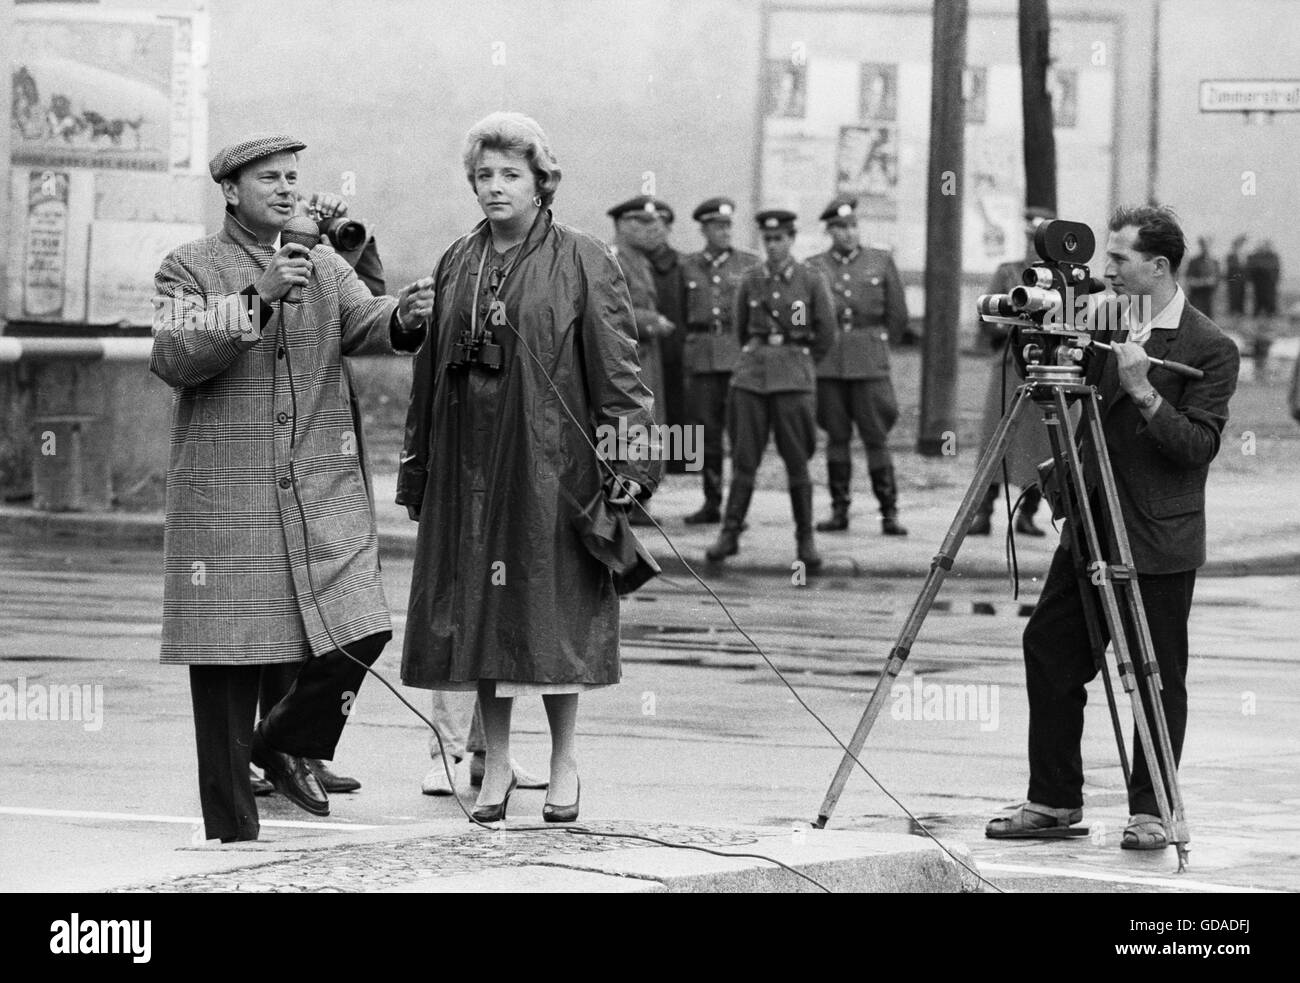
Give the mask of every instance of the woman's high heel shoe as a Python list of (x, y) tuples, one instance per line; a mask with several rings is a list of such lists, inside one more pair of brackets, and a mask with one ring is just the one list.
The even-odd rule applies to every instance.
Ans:
[(573, 804), (565, 806), (558, 806), (547, 803), (543, 806), (542, 818), (547, 823), (570, 823), (576, 821), (579, 814), (581, 783), (579, 778), (577, 782), (577, 798)]
[(508, 789), (502, 801), (497, 804), (481, 806), (472, 811), (472, 821), (485, 824), (505, 821), (507, 808), (510, 796), (517, 787), (517, 780), (512, 776)]

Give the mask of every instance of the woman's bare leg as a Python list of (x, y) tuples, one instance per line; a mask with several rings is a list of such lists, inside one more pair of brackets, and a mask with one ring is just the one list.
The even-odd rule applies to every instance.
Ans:
[(507, 793), (512, 776), (510, 745), (510, 733), (513, 699), (496, 697), (494, 681), (480, 681), (478, 691), (482, 723), (486, 745), (485, 773), (476, 805), (480, 806), (500, 803)]
[(576, 759), (575, 737), (578, 697), (577, 693), (560, 695), (544, 695), (543, 699), (551, 735), (550, 783), (546, 799), (549, 804), (565, 806), (573, 804), (578, 798), (578, 773)]

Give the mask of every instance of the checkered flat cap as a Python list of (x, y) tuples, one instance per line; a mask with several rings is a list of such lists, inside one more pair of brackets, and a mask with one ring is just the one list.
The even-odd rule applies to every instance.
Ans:
[(222, 148), (213, 156), (209, 163), (209, 169), (214, 181), (218, 183), (247, 164), (265, 157), (282, 152), (297, 152), (306, 148), (306, 144), (292, 137), (281, 134), (258, 134)]

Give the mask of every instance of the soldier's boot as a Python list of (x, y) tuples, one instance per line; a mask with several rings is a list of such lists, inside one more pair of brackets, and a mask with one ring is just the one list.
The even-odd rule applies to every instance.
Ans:
[(739, 549), (739, 537), (745, 526), (744, 520), (748, 510), (753, 489), (753, 483), (734, 478), (727, 501), (723, 527), (716, 541), (706, 551), (706, 558), (711, 562), (719, 562), (737, 553)]
[(714, 524), (721, 521), (722, 477), (720, 462), (710, 460), (706, 460), (702, 472), (702, 478), (705, 501), (703, 506), (695, 512), (685, 517), (684, 522), (689, 525), (704, 524)]
[(972, 522), (967, 534), (970, 535), (987, 536), (991, 534), (991, 516), (1001, 487), (997, 484), (991, 484), (987, 490), (984, 497), (981, 501), (975, 518)]
[(1042, 500), (1042, 496), (1038, 487), (1034, 485), (1029, 487), (1023, 494), (1014, 525), (1014, 532), (1032, 537), (1042, 537), (1046, 535), (1045, 531), (1034, 523), (1034, 516)]
[(894, 536), (907, 536), (909, 531), (898, 522), (897, 493), (894, 470), (891, 464), (871, 471), (870, 475), (873, 491), (880, 504), (882, 519), (882, 530), (885, 535)]
[(805, 572), (812, 573), (818, 571), (823, 562), (815, 547), (812, 516), (812, 488), (811, 483), (789, 489), (795, 526), (797, 559), (804, 564)]
[(851, 462), (827, 461), (828, 483), (832, 501), (832, 514), (830, 518), (817, 523), (815, 529), (820, 532), (843, 531), (849, 527), (849, 513), (851, 501), (851, 479), (852, 467)]

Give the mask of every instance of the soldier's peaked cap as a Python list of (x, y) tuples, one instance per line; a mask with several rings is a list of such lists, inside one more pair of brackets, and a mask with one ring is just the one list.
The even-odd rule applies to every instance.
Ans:
[(632, 212), (644, 212), (651, 216), (656, 216), (659, 211), (659, 204), (653, 196), (641, 195), (622, 202), (608, 209), (607, 215), (616, 220)]
[(843, 222), (855, 217), (858, 199), (852, 195), (842, 194), (836, 196), (826, 207), (819, 216), (820, 220), (832, 225), (839, 222)]
[(716, 219), (731, 219), (735, 211), (735, 202), (725, 197), (714, 197), (703, 202), (693, 211), (692, 216), (697, 222), (704, 222)]
[(791, 232), (795, 231), (795, 224), (797, 217), (795, 212), (784, 209), (770, 209), (758, 212), (755, 216), (756, 223), (762, 230), (777, 230)]

